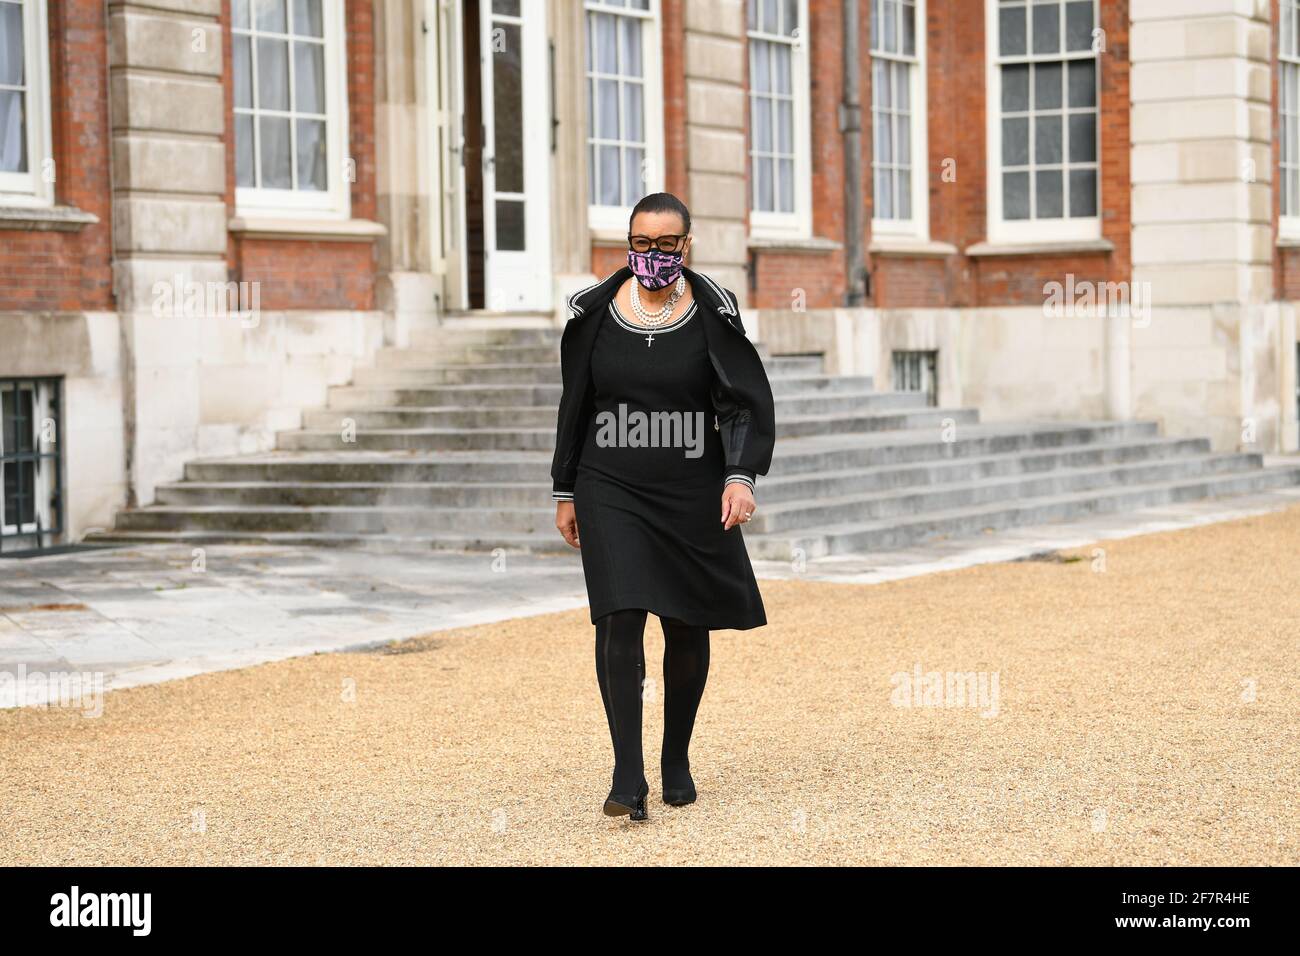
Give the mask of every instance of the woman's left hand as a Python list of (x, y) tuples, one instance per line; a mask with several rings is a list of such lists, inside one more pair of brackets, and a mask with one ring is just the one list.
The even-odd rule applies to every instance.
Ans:
[(756, 504), (751, 490), (744, 484), (740, 482), (732, 482), (725, 486), (722, 498), (722, 521), (725, 532), (738, 524), (748, 522), (756, 509)]

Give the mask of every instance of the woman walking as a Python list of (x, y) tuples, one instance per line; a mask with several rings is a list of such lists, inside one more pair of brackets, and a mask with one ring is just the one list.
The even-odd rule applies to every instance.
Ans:
[(641, 199), (630, 216), (628, 266), (569, 299), (571, 316), (560, 343), (563, 383), (552, 472), (557, 528), (572, 547), (580, 548), (596, 641), (596, 671), (614, 749), (614, 773), (604, 812), (645, 820), (648, 791), (642, 749), (643, 634), (648, 612), (658, 616), (664, 633), (664, 735), (660, 762), (664, 803), (680, 807), (697, 799), (688, 759), (689, 742), (708, 673), (710, 629), (751, 629), (766, 624), (764, 609), (739, 527), (755, 514), (755, 478), (769, 468), (775, 438), (772, 393), (759, 355), (745, 335), (735, 295), (682, 264), (692, 242), (689, 211), (675, 196), (658, 192)]

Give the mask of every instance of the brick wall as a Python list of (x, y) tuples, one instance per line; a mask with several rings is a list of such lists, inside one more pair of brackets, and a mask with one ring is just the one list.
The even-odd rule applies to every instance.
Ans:
[(47, 232), (6, 229), (0, 223), (0, 311), (96, 311), (113, 309), (107, 84), (107, 45), (103, 4), (97, 0), (67, 0), (49, 5), (51, 96), (51, 127), (56, 174), (55, 195), (57, 204), (74, 206), (99, 217), (100, 222), (76, 232)]
[[(327, 309), (374, 310), (377, 256), (374, 243), (366, 241), (315, 241), (308, 239), (271, 239), (232, 234), (229, 239), (227, 258), (232, 280), (260, 283), (260, 306), (264, 309)], [(355, 161), (356, 180), (351, 187), (351, 214), (354, 219), (373, 220), (377, 214), (374, 114), (374, 26), (371, 0), (347, 0), (345, 19), (349, 121), (349, 157)], [(235, 209), (235, 161), (230, 44), (225, 45), (227, 204), (230, 211)], [(229, 37), (230, 2), (225, 0), (222, 13), (223, 32)]]

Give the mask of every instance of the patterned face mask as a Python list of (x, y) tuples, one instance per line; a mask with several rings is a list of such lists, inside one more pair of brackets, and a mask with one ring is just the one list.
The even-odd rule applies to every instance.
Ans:
[(683, 260), (683, 253), (666, 253), (652, 249), (646, 252), (628, 251), (628, 265), (640, 284), (650, 290), (662, 289), (676, 282), (682, 270)]

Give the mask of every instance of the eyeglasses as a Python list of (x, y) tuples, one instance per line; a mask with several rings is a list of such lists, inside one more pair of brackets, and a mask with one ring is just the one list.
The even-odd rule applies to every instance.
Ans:
[(663, 235), (653, 238), (642, 235), (628, 235), (629, 247), (634, 251), (643, 253), (649, 251), (653, 248), (665, 253), (675, 252), (687, 237), (686, 235)]

